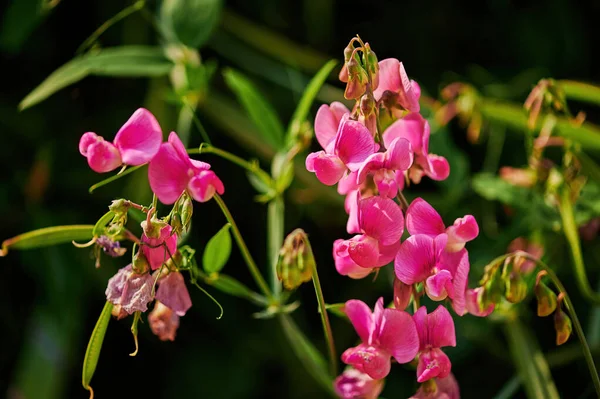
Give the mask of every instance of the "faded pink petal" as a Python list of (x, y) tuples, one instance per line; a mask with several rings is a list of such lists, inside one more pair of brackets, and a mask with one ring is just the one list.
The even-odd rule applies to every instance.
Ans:
[(148, 237), (144, 234), (142, 234), (141, 241), (142, 242), (141, 249), (142, 253), (146, 258), (152, 270), (159, 269), (170, 257), (174, 255), (177, 249), (177, 234), (172, 234), (172, 229), (170, 225), (163, 227), (159, 238), (154, 238)]
[(376, 90), (374, 90), (373, 95), (378, 102), (385, 91), (390, 91), (395, 93), (399, 91), (401, 86), (400, 73), (399, 75), (400, 67), (400, 62), (397, 59), (391, 58), (379, 61), (379, 84)]
[[(173, 204), (181, 195), (185, 190), (188, 184), (190, 177), (189, 172), (190, 166), (186, 159), (182, 158), (171, 142), (161, 144), (159, 151), (149, 164), (148, 175), (150, 186), (152, 190), (160, 201), (165, 204)], [(171, 132), (171, 137), (175, 134)]]
[(367, 157), (375, 152), (378, 148), (374, 141), (372, 134), (366, 127), (359, 122), (351, 120), (344, 120), (341, 124), (336, 137), (335, 148), (335, 153), (339, 158), (351, 171), (355, 171), (359, 169), (362, 163)]
[(178, 272), (170, 272), (167, 276), (163, 277), (159, 282), (158, 288), (156, 292), (156, 298), (166, 306), (174, 311), (180, 317), (184, 316), (192, 305), (191, 299), (182, 274)]
[(337, 395), (342, 399), (377, 399), (383, 388), (384, 380), (374, 380), (366, 374), (353, 368), (349, 368), (334, 380), (334, 388)]
[(439, 301), (444, 300), (447, 296), (454, 297), (454, 289), (452, 281), (453, 275), (447, 270), (441, 270), (426, 279), (425, 288), (427, 294), (431, 299), (435, 301)]
[(306, 169), (309, 171), (314, 172), (321, 183), (331, 186), (335, 184), (343, 177), (346, 170), (346, 166), (338, 156), (326, 153), (323, 151), (312, 153), (307, 156), (306, 163)]
[(120, 129), (116, 135), (114, 141), (115, 146), (119, 149), (123, 163), (129, 165), (135, 166), (144, 164), (150, 162), (158, 151), (162, 141), (162, 130), (157, 120), (151, 112), (143, 108), (139, 108)]
[(132, 314), (138, 311), (143, 312), (147, 311), (147, 304), (153, 299), (152, 294), (153, 279), (149, 273), (141, 274), (134, 273), (130, 264), (124, 268), (120, 269), (115, 276), (110, 279), (105, 293), (108, 301), (119, 306), (128, 314)]
[(344, 310), (349, 319), (362, 341), (366, 343), (370, 343), (370, 338), (373, 334), (376, 327), (373, 319), (373, 315), (369, 307), (363, 302), (359, 300), (350, 300), (345, 303)]
[(406, 226), (408, 231), (411, 235), (424, 234), (433, 237), (445, 232), (445, 227), (442, 218), (433, 207), (422, 198), (415, 198), (406, 211)]
[(333, 249), (333, 256), (336, 269), (341, 275), (346, 275), (354, 279), (360, 279), (365, 277), (372, 272), (372, 268), (365, 268), (358, 265), (353, 261), (348, 252), (349, 240), (338, 239), (334, 242)]
[[(410, 111), (415, 112), (420, 112), (420, 106), (418, 101), (418, 97), (413, 88), (410, 79), (409, 79), (402, 62), (400, 62), (399, 69), (400, 80), (399, 101), (402, 106)], [(420, 86), (418, 95), (420, 95)]]
[(316, 116), (314, 125), (315, 135), (319, 143), (324, 150), (327, 150), (333, 142), (338, 130), (339, 124), (344, 114), (348, 114), (349, 110), (341, 102), (334, 102), (330, 105), (323, 104), (319, 109)]
[(398, 138), (403, 138), (409, 141), (412, 147), (414, 154), (427, 154), (430, 131), (430, 126), (426, 119), (422, 117), (419, 113), (413, 112), (394, 122), (384, 131), (383, 136), (384, 143), (386, 147), (390, 147), (392, 142)]
[(435, 348), (420, 353), (417, 368), (417, 381), (421, 383), (432, 378), (443, 378), (449, 376), (451, 369), (451, 362), (445, 353), (439, 349)]
[(377, 240), (371, 237), (364, 235), (358, 235), (348, 241), (348, 252), (352, 260), (358, 265), (367, 268), (377, 267), (379, 259), (379, 245)]
[(159, 337), (160, 340), (165, 341), (175, 341), (176, 332), (180, 323), (180, 317), (172, 310), (157, 300), (153, 309), (148, 316), (148, 322), (151, 329), (154, 334)]
[(448, 243), (446, 249), (451, 252), (456, 252), (464, 248), (466, 242), (473, 240), (478, 236), (479, 230), (476, 220), (472, 215), (467, 215), (462, 218), (456, 219), (453, 225), (448, 227), (446, 231), (448, 238)]
[(189, 180), (188, 189), (195, 201), (202, 202), (206, 202), (214, 196), (215, 192), (221, 195), (224, 193), (224, 186), (222, 182), (213, 171), (207, 170), (202, 170)]
[(483, 294), (483, 287), (476, 287), (478, 288), (466, 290), (465, 297), (465, 305), (467, 313), (480, 317), (486, 317), (494, 311), (495, 305), (494, 303), (490, 303), (488, 307), (484, 308), (480, 305), (481, 301), (481, 297)]
[(407, 363), (413, 360), (419, 351), (419, 338), (415, 324), (411, 316), (407, 313), (403, 311), (395, 309), (383, 309), (383, 319), (381, 329), (379, 336), (379, 341), (380, 347), (393, 356), (399, 364)]
[(88, 146), (86, 150), (88, 163), (91, 169), (99, 173), (103, 173), (111, 171), (121, 166), (122, 162), (118, 149), (111, 143), (99, 138), (99, 140), (95, 143)]
[(416, 81), (412, 80), (410, 81), (414, 93), (418, 101), (419, 97), (420, 99), (421, 94), (421, 90), (420, 86)]
[(384, 245), (391, 245), (400, 240), (404, 230), (404, 217), (401, 209), (398, 204), (391, 199), (374, 196), (359, 201), (359, 224), (363, 232), (367, 235), (374, 238)]
[(410, 285), (424, 281), (429, 277), (432, 268), (436, 266), (437, 254), (433, 238), (421, 234), (411, 236), (402, 243), (396, 256), (394, 265), (397, 278), (404, 283)]
[(428, 348), (439, 348), (447, 346), (456, 347), (455, 327), (452, 317), (448, 311), (444, 306), (439, 305), (436, 310), (428, 314), (425, 306), (421, 306), (413, 316), (414, 321), (417, 329), (420, 341), (420, 345), (419, 350), (422, 351)]
[(441, 254), (438, 264), (439, 267), (447, 270), (453, 275), (453, 295), (451, 295), (452, 303), (453, 308), (457, 314), (461, 316), (465, 314), (465, 293), (467, 289), (468, 275), (470, 269), (470, 265), (468, 257), (468, 253), (466, 249), (453, 253), (445, 251)]
[(377, 347), (365, 344), (361, 344), (355, 347), (347, 349), (342, 355), (342, 361), (347, 364), (351, 365), (358, 370), (367, 374), (374, 379), (381, 379), (387, 376), (391, 368), (390, 359), (390, 354), (386, 353)]
[(91, 132), (87, 132), (82, 135), (82, 136), (79, 143), (79, 150), (81, 154), (82, 155), (87, 157), (87, 151), (89, 146), (96, 143), (97, 141), (102, 140), (104, 140), (95, 133)]

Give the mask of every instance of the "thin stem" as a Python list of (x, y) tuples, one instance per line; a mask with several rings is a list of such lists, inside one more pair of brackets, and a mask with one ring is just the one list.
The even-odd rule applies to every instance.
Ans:
[(408, 209), (409, 205), (407, 200), (401, 191), (398, 191), (398, 193), (397, 197), (404, 212), (405, 211)]
[(130, 167), (123, 171), (121, 171), (117, 174), (114, 175), (91, 186), (88, 191), (91, 193), (98, 188), (110, 183), (141, 168), (141, 167), (145, 165), (140, 165), (138, 166)]
[(544, 270), (557, 288), (564, 296), (564, 302), (571, 316), (572, 322), (579, 339), (587, 365), (591, 375), (597, 395), (600, 397), (600, 380), (588, 343), (586, 339), (581, 325), (570, 297), (567, 293), (565, 288), (555, 273), (546, 263), (527, 253), (523, 252), (519, 252), (519, 256), (521, 256), (536, 263), (540, 267)]
[(232, 232), (244, 259), (255, 281), (264, 295), (269, 299), (272, 300), (273, 296), (269, 288), (252, 257), (244, 240), (229, 210), (221, 197), (215, 193), (214, 197), (225, 217), (231, 225)]
[(220, 310), (220, 314), (216, 317), (217, 321), (221, 319), (224, 313), (224, 310), (221, 304), (210, 294), (203, 288), (198, 284), (196, 280), (192, 281), (192, 283), (206, 295), (210, 299), (218, 306)]
[(206, 130), (199, 119), (196, 115), (196, 111), (194, 107), (186, 101), (184, 101), (184, 105), (185, 105), (190, 108), (189, 109), (191, 113), (192, 119), (196, 127), (199, 131), (204, 141), (209, 144), (212, 144), (210, 139)]
[(267, 243), (268, 257), (270, 264), (270, 270), (271, 286), (275, 297), (279, 298), (282, 289), (282, 285), (277, 275), (277, 265), (279, 252), (283, 244), (284, 234), (284, 201), (281, 195), (278, 195), (268, 203), (267, 210)]
[[(325, 337), (327, 343), (329, 355), (329, 367), (330, 375), (334, 378), (337, 374), (337, 357), (333, 335), (327, 310), (320, 282), (316, 265), (316, 262), (312, 262), (313, 270), (312, 279), (316, 295), (320, 310), (320, 315)], [(312, 249), (309, 240), (305, 240), (305, 243), (308, 248), (308, 252), (312, 254)]]

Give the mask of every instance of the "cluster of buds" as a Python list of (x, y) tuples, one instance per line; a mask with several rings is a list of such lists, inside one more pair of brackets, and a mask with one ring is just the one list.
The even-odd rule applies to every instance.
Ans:
[(311, 280), (316, 265), (312, 250), (306, 234), (302, 229), (296, 229), (287, 236), (281, 249), (280, 249), (278, 261), (276, 267), (276, 271), (278, 279), (283, 282), (284, 288), (288, 290), (294, 290), (302, 284)]
[(554, 314), (554, 326), (556, 333), (556, 344), (561, 345), (567, 341), (572, 332), (572, 323), (570, 317), (562, 310), (564, 299), (564, 293), (560, 292), (558, 296), (545, 284), (543, 283), (542, 279), (547, 273), (542, 270), (536, 275), (535, 294), (538, 303), (537, 310), (538, 316), (545, 317)]

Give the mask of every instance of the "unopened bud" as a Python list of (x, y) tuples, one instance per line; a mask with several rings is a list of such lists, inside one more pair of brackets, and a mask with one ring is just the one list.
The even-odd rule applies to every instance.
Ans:
[(119, 199), (111, 201), (113, 202), (109, 206), (109, 210), (115, 212), (115, 214), (120, 214), (127, 213), (127, 212), (129, 208), (128, 201), (124, 199)]
[(142, 253), (141, 251), (138, 251), (134, 257), (133, 259), (132, 266), (133, 271), (138, 274), (143, 274), (149, 271), (150, 267), (148, 262), (146, 258)]
[(554, 312), (557, 306), (557, 298), (555, 293), (541, 281), (536, 283), (535, 289), (535, 293), (538, 304), (537, 309), (537, 313), (539, 317), (544, 317), (548, 316)]
[(161, 233), (162, 229), (168, 225), (165, 221), (157, 219), (156, 217), (150, 217), (150, 211), (147, 219), (140, 224), (147, 238), (159, 239), (161, 237)]
[(555, 312), (554, 319), (554, 324), (556, 332), (556, 344), (561, 345), (567, 341), (570, 336), (572, 332), (572, 323), (570, 318), (564, 311), (560, 310)]
[(347, 63), (349, 62), (353, 55), (354, 50), (353, 41), (351, 41), (348, 46), (344, 49), (344, 64), (339, 74), (339, 78), (341, 82), (347, 83), (348, 81), (348, 70)]
[(393, 288), (394, 296), (393, 295), (394, 304), (395, 308), (399, 310), (405, 310), (410, 302), (413, 289), (412, 285), (408, 285), (399, 280), (400, 279), (394, 278)]
[(190, 197), (186, 195), (183, 200), (181, 204), (180, 211), (180, 215), (183, 228), (186, 232), (189, 229), (193, 213), (193, 205), (192, 201)]
[(492, 303), (494, 304), (499, 303), (505, 291), (505, 283), (501, 276), (497, 270), (490, 278), (487, 282), (484, 287), (484, 291), (482, 299), (482, 305), (486, 308), (488, 304)]
[(526, 297), (527, 293), (527, 285), (519, 272), (512, 271), (505, 280), (506, 286), (506, 291), (505, 296), (508, 301), (514, 304), (521, 302)]
[(371, 78), (372, 89), (376, 90), (379, 84), (379, 66), (377, 57), (375, 53), (371, 49), (369, 43), (365, 43), (364, 58), (365, 64), (367, 71)]
[(346, 89), (344, 95), (345, 99), (358, 99), (365, 93), (368, 81), (368, 76), (367, 72), (353, 56), (347, 64), (346, 64), (348, 72), (348, 79)]
[(313, 254), (306, 233), (301, 229), (296, 229), (287, 236), (279, 253), (279, 257), (276, 270), (278, 278), (287, 290), (291, 290), (295, 289), (303, 283), (309, 281), (312, 276), (313, 270), (316, 266)]

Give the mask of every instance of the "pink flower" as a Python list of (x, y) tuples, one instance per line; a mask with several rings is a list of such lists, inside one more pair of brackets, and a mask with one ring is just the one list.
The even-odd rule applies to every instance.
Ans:
[(349, 368), (334, 380), (334, 388), (337, 395), (342, 399), (377, 399), (383, 388), (384, 380), (375, 380), (368, 376), (368, 375), (353, 368)]
[(315, 135), (322, 148), (328, 152), (333, 152), (334, 140), (338, 130), (342, 118), (350, 113), (346, 106), (339, 102), (333, 102), (329, 105), (323, 104), (319, 109), (316, 115), (314, 125)]
[(152, 270), (158, 269), (175, 254), (177, 247), (177, 235), (172, 233), (172, 229), (170, 225), (167, 225), (161, 229), (159, 238), (155, 238), (149, 237), (144, 233), (141, 238), (141, 249), (142, 253), (146, 258)]
[(458, 384), (452, 373), (449, 373), (447, 377), (443, 378), (435, 378), (435, 387), (426, 386), (426, 384), (422, 385), (410, 399), (460, 399), (460, 393)]
[(449, 346), (456, 347), (455, 329), (453, 320), (450, 314), (446, 308), (440, 305), (434, 312), (427, 314), (427, 310), (425, 306), (420, 307), (413, 317), (419, 337), (419, 359), (417, 367), (417, 381), (421, 383), (435, 377), (443, 378), (448, 376), (451, 370), (451, 364), (449, 359), (445, 353), (441, 351), (441, 347)]
[(472, 289), (467, 289), (465, 296), (465, 304), (467, 313), (475, 316), (482, 317), (486, 317), (494, 311), (495, 305), (494, 303), (490, 303), (486, 308), (483, 307), (482, 302), (482, 296), (484, 292), (483, 287), (479, 287)]
[(410, 80), (407, 75), (402, 62), (400, 62), (396, 59), (390, 58), (379, 61), (379, 84), (377, 88), (373, 93), (376, 100), (379, 101), (387, 90), (397, 96), (396, 101), (399, 105), (408, 110), (414, 112), (419, 112), (420, 108), (418, 100), (420, 96), (420, 88), (415, 82)]
[(447, 237), (446, 251), (452, 252), (456, 252), (461, 250), (465, 247), (465, 243), (474, 239), (478, 236), (479, 230), (476, 220), (472, 215), (467, 215), (461, 218), (456, 219), (453, 225), (446, 228), (441, 217), (433, 207), (421, 198), (416, 198), (410, 205), (406, 212), (406, 224), (408, 232), (412, 235), (423, 234), (434, 237), (440, 234), (446, 233)]
[(360, 279), (365, 277), (371, 273), (373, 269), (359, 266), (351, 258), (348, 251), (349, 245), (349, 241), (347, 240), (337, 239), (333, 245), (333, 256), (336, 268), (339, 274), (355, 279)]
[(443, 157), (433, 154), (429, 154), (428, 150), (430, 134), (430, 127), (428, 122), (420, 114), (413, 112), (394, 122), (384, 131), (383, 136), (384, 143), (388, 148), (394, 140), (399, 137), (407, 139), (411, 143), (415, 158), (414, 164), (410, 170), (409, 175), (413, 182), (419, 183), (423, 174), (437, 181), (445, 180), (449, 175), (449, 165), (447, 160)]
[(159, 282), (158, 288), (156, 292), (156, 299), (175, 312), (180, 317), (184, 316), (192, 305), (191, 299), (183, 277), (180, 272), (170, 272), (167, 276), (163, 277)]
[(347, 247), (347, 252), (350, 259), (359, 266), (367, 268), (380, 267), (385, 265), (393, 260), (400, 246), (400, 239), (404, 230), (404, 218), (400, 208), (392, 199), (375, 196), (358, 201), (358, 225), (361, 233), (344, 242)]
[(365, 303), (359, 300), (348, 300), (345, 305), (345, 311), (362, 341), (358, 346), (346, 350), (342, 355), (342, 361), (365, 373), (374, 379), (381, 379), (387, 376), (391, 368), (390, 361), (391, 356), (399, 363), (407, 363), (414, 359), (419, 349), (419, 339), (414, 321), (408, 313), (394, 309), (383, 309), (383, 297), (377, 301), (373, 314)]
[(374, 141), (372, 134), (366, 127), (359, 122), (351, 120), (343, 117), (337, 132), (335, 138), (327, 142), (324, 135), (318, 142), (325, 144), (324, 151), (321, 151), (309, 154), (306, 159), (306, 167), (308, 171), (315, 172), (316, 176), (323, 184), (330, 185), (336, 184), (344, 175), (348, 169), (351, 171), (357, 171), (364, 160), (378, 149), (378, 145)]
[(147, 310), (147, 304), (153, 299), (152, 292), (153, 280), (149, 273), (141, 274), (134, 273), (130, 264), (117, 272), (109, 281), (105, 292), (107, 300), (121, 309), (118, 313), (124, 311), (128, 314), (132, 314), (137, 311), (144, 312)]
[(410, 285), (424, 281), (425, 290), (428, 296), (435, 301), (440, 301), (448, 297), (452, 300), (452, 305), (457, 314), (461, 315), (465, 314), (465, 292), (467, 287), (468, 273), (470, 268), (467, 249), (456, 252), (448, 252), (444, 250), (449, 237), (444, 233), (434, 237), (424, 234), (413, 235), (403, 242), (395, 258), (395, 271), (397, 278), (405, 284)]
[(112, 171), (122, 165), (138, 166), (150, 162), (157, 153), (162, 141), (162, 132), (159, 124), (153, 115), (147, 109), (141, 108), (136, 110), (115, 136), (113, 143), (106, 141), (95, 133), (91, 132), (84, 133), (80, 139), (79, 146), (80, 153), (87, 158), (89, 166), (96, 172), (101, 173)]
[(158, 336), (160, 340), (165, 341), (169, 340), (174, 342), (176, 333), (180, 323), (180, 317), (172, 310), (157, 300), (153, 309), (148, 316), (148, 323), (153, 333)]
[(205, 202), (211, 199), (215, 193), (224, 194), (224, 187), (222, 182), (211, 169), (208, 163), (190, 159), (183, 144), (175, 132), (171, 132), (167, 142), (162, 144), (157, 154), (150, 163), (148, 172), (150, 187), (163, 204), (173, 204), (186, 189), (196, 201)]
[[(372, 174), (380, 196), (390, 198), (394, 198), (397, 194), (399, 189), (403, 188), (404, 171), (409, 169), (413, 161), (413, 153), (410, 142), (404, 138), (398, 137), (391, 142), (386, 152), (378, 152), (371, 155), (367, 158), (359, 170), (357, 182), (360, 184), (364, 182), (368, 174)], [(402, 182), (399, 187), (398, 181)]]

